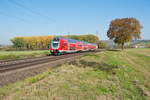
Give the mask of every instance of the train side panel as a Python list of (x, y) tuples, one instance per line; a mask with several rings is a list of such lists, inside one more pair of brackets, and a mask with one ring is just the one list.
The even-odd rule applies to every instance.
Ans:
[(67, 39), (61, 39), (61, 49), (63, 52), (67, 52), (69, 48), (68, 45), (69, 45)]
[(83, 50), (83, 46), (81, 42), (79, 40), (76, 45), (77, 45), (76, 50), (78, 51), (82, 51)]

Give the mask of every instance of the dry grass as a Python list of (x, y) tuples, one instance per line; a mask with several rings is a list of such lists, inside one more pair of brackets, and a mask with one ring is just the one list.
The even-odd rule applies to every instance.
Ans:
[(150, 47), (149, 49), (147, 48), (136, 48), (138, 49), (132, 48), (134, 49), (128, 49), (125, 51), (133, 52), (139, 54), (145, 55), (146, 56), (150, 56)]
[(40, 75), (32, 78), (29, 78), (25, 80), (9, 86), (4, 87), (0, 89), (0, 98), (3, 100), (149, 100), (150, 98), (150, 62), (148, 62), (149, 58), (142, 56), (137, 55), (131, 53), (137, 50), (133, 49), (128, 51), (107, 51), (99, 53), (93, 54), (87, 54), (78, 60), (74, 61), (64, 64), (57, 68), (50, 71), (47, 71)]

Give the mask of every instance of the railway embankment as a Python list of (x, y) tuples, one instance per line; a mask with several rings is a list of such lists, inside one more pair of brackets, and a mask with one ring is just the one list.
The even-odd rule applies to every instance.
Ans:
[[(64, 99), (95, 100), (129, 100), (127, 99), (136, 100), (150, 100), (150, 78), (149, 80), (150, 74), (150, 56), (146, 54), (150, 51), (150, 49), (129, 49), (122, 51), (106, 51), (95, 53), (87, 53), (82, 55), (77, 59), (70, 58), (73, 60), (57, 66), (59, 67), (45, 71), (38, 75), (33, 77), (29, 77), (22, 81), (0, 88), (0, 97), (3, 100), (8, 100), (25, 99), (32, 100), (49, 99), (53, 99), (57, 100)], [(139, 53), (139, 50), (143, 51)]]
[[(57, 66), (57, 65), (65, 63), (67, 61), (71, 61), (82, 56), (84, 54), (88, 52), (84, 52), (82, 53), (76, 53), (64, 55), (58, 56), (46, 56), (35, 58), (29, 59), (15, 60), (2, 62), (0, 65), (0, 87), (2, 87), (2, 86), (17, 82), (17, 81), (25, 79), (25, 78), (33, 76), (38, 74), (42, 72), (46, 69), (50, 69)], [(96, 53), (94, 52), (89, 52), (92, 53)]]

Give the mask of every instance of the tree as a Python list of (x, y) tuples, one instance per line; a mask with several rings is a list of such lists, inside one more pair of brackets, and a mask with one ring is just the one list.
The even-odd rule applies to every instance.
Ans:
[(141, 36), (141, 29), (143, 28), (140, 24), (140, 23), (137, 19), (133, 18), (121, 18), (123, 19), (118, 19), (112, 20), (109, 26), (109, 30), (108, 28), (107, 35), (109, 39), (111, 39), (116, 43), (120, 45), (121, 43), (122, 50), (124, 49), (124, 45), (125, 43), (131, 41), (129, 40), (136, 39), (134, 40), (139, 39), (141, 38), (140, 34)]
[(11, 40), (13, 44), (13, 45), (17, 50), (19, 48), (20, 49), (24, 47), (24, 44), (25, 42), (23, 37), (16, 37)]

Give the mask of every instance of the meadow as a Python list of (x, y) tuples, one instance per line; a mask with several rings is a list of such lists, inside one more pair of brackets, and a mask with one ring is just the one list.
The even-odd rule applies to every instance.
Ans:
[(54, 69), (46, 71), (34, 77), (31, 77), (24, 80), (11, 85), (0, 88), (0, 96), (1, 100), (58, 100), (150, 100), (150, 57), (149, 52), (150, 54), (150, 49), (128, 49), (123, 51), (116, 50), (106, 51), (101, 52), (92, 54), (88, 53), (83, 55), (81, 58), (71, 62), (66, 63)]
[(21, 59), (29, 57), (30, 58), (38, 56), (43, 56), (49, 53), (49, 51), (47, 50), (36, 50), (32, 51), (0, 51), (0, 60), (8, 60), (9, 59), (14, 60)]

